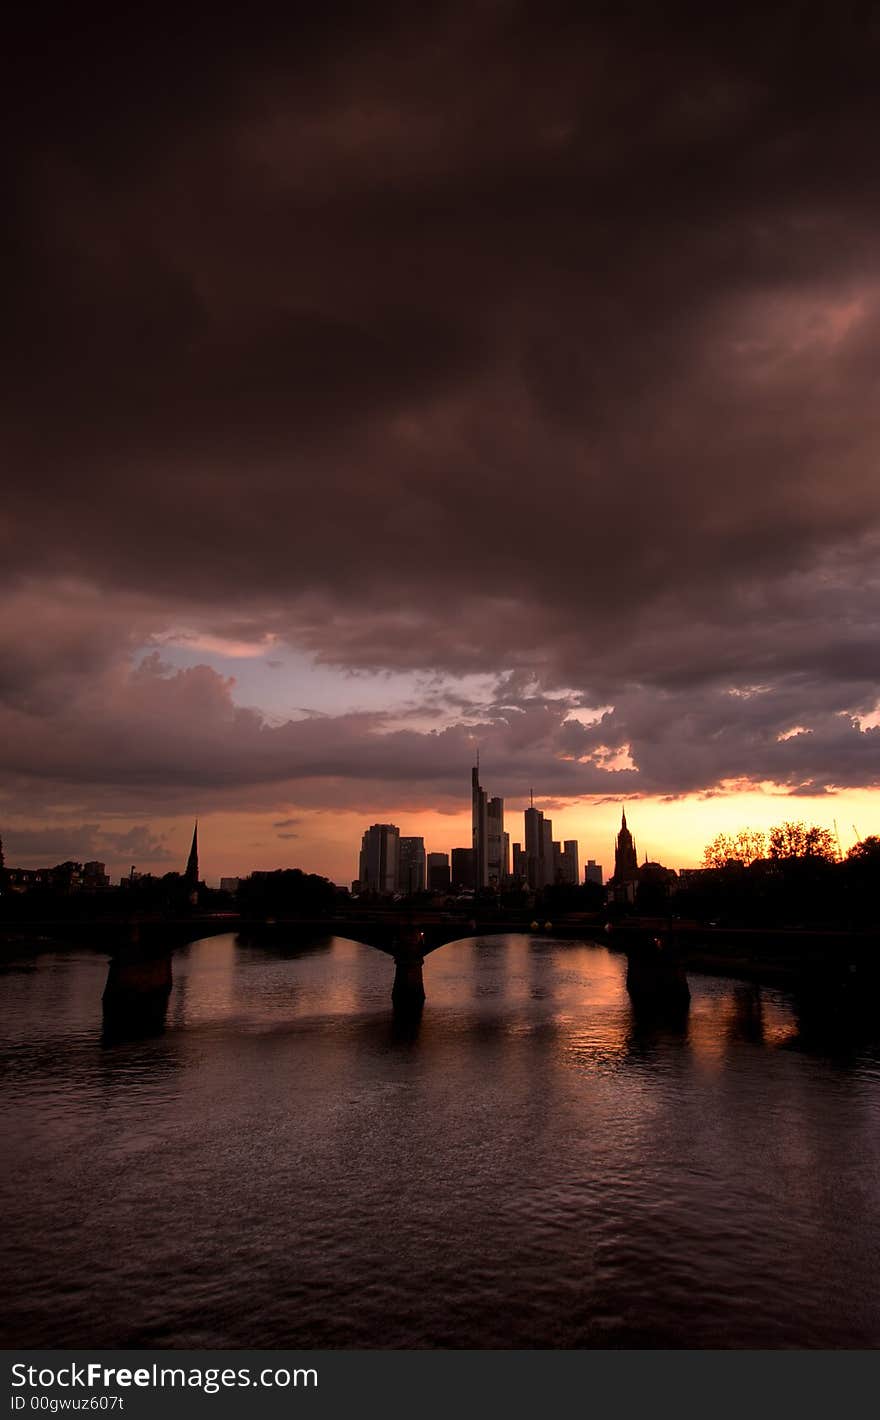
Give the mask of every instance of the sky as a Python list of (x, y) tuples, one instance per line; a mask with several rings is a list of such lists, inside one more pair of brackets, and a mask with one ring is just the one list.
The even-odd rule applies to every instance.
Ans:
[(204, 877), (291, 865), (350, 882), (364, 826), (390, 820), (438, 851), (469, 843), (470, 768), (478, 748), (484, 787), (505, 799), (512, 842), (529, 795), (607, 871), (622, 801), (642, 856), (694, 866), (714, 833), (798, 818), (838, 827), (842, 847), (880, 828), (880, 657), (878, 639), (880, 277), (878, 143), (880, 18), (867, 4), (750, 6), (553, 4), (339, 5), (306, 7), (106, 7), (17, 15), (7, 37), (4, 84), (16, 144), (8, 157), (0, 625), (0, 826), (8, 865), (101, 857), (113, 871), (182, 869), (197, 815)]

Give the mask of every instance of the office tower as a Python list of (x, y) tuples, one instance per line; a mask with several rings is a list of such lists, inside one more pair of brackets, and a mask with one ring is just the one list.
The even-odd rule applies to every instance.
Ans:
[(578, 886), (579, 880), (578, 845), (576, 840), (566, 840), (563, 845), (558, 841), (553, 841), (553, 852), (554, 882), (571, 886)]
[(544, 817), (542, 811), (535, 809), (533, 803), (524, 812), (525, 828), (525, 850), (527, 862), (527, 877), (530, 888), (541, 889), (553, 882), (552, 822)]
[(503, 821), (503, 798), (494, 797), (487, 802), (488, 854), (488, 885), (497, 888), (501, 886), (507, 874), (507, 859)]
[(489, 886), (488, 806), (486, 793), (479, 782), (479, 765), (472, 768), (472, 842), (474, 862), (474, 885), (478, 890)]
[(510, 838), (508, 832), (502, 832), (502, 865), (501, 886), (508, 882), (510, 875)]
[(364, 892), (391, 893), (397, 890), (399, 862), (399, 828), (390, 824), (374, 824), (367, 829), (363, 835), (360, 854), (358, 879)]
[(451, 867), (452, 887), (457, 890), (471, 890), (474, 886), (474, 850), (470, 848), (453, 848), (451, 852)]
[(432, 852), (427, 855), (427, 869), (428, 889), (433, 892), (445, 892), (449, 890), (451, 883), (450, 875), (449, 854), (441, 852)]
[(542, 862), (543, 856), (542, 813), (531, 805), (524, 813), (524, 836), (526, 867), (526, 877), (530, 888), (535, 889), (543, 886)]
[(603, 870), (602, 866), (596, 863), (595, 860), (589, 859), (585, 867), (584, 876), (585, 883), (592, 883), (602, 887), (603, 884)]
[(513, 878), (527, 881), (528, 877), (528, 866), (527, 855), (520, 843), (514, 843), (513, 848)]
[(553, 851), (552, 828), (552, 821), (544, 817), (542, 821), (542, 851), (543, 873), (543, 886), (548, 886), (553, 884), (555, 880)]
[(563, 882), (562, 846), (560, 841), (553, 840), (552, 845), (553, 877), (553, 882), (556, 884)]
[(399, 837), (399, 848), (398, 890), (407, 895), (424, 891), (426, 882), (426, 859), (424, 841), (423, 837)]

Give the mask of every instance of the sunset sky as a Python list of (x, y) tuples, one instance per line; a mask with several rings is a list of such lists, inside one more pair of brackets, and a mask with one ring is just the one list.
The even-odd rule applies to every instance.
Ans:
[(470, 768), (477, 748), (486, 790), (505, 797), (510, 840), (519, 839), (530, 787), (560, 836), (608, 867), (622, 799), (641, 855), (693, 866), (717, 831), (803, 818), (838, 828), (843, 848), (880, 828), (880, 654), (878, 650), (880, 279), (878, 148), (880, 21), (868, 6), (795, 5), (732, 17), (706, 5), (471, 4), (239, 7), (230, 15), (123, 6), (20, 15), (7, 37), (4, 84), (16, 146), (7, 178), (5, 491), (0, 509), (0, 832), (10, 866), (100, 858), (119, 871), (182, 869), (198, 814), (204, 877), (293, 865), (350, 882), (363, 827), (378, 819), (424, 835), (429, 852), (470, 843)]

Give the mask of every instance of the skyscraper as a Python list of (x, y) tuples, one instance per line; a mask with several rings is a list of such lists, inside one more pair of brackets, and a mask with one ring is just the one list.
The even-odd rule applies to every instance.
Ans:
[(425, 891), (426, 859), (424, 841), (423, 837), (399, 837), (399, 848), (398, 888), (402, 893), (411, 894)]
[(579, 862), (578, 845), (576, 840), (566, 840), (563, 845), (557, 841), (553, 841), (553, 852), (554, 882), (572, 886), (577, 886), (579, 882)]
[(474, 886), (478, 890), (489, 886), (488, 806), (486, 793), (479, 781), (479, 764), (472, 768), (472, 841), (474, 864)]
[(603, 883), (603, 867), (590, 858), (585, 866), (584, 875), (584, 879), (585, 883), (592, 883), (602, 887)]
[(525, 848), (528, 884), (532, 889), (540, 889), (553, 883), (552, 822), (544, 817), (543, 812), (534, 808), (533, 802), (524, 814), (525, 826)]
[(500, 888), (508, 874), (507, 836), (504, 831), (503, 798), (493, 797), (488, 801), (487, 812), (488, 844), (488, 886)]
[(393, 893), (398, 888), (399, 847), (400, 838), (398, 826), (389, 824), (373, 824), (363, 834), (360, 856), (358, 877), (363, 890), (381, 893)]
[(543, 816), (542, 821), (542, 844), (543, 886), (553, 885), (555, 878), (552, 832), (552, 821)]

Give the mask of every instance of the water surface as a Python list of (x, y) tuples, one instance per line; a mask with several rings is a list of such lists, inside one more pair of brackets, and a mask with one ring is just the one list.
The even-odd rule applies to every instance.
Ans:
[(871, 1047), (835, 1053), (805, 1047), (793, 1002), (782, 992), (691, 975), (692, 1005), (686, 1022), (660, 1024), (636, 1020), (624, 988), (625, 959), (596, 946), (515, 935), (449, 944), (426, 960), (427, 1005), (419, 1028), (395, 1027), (390, 1013), (391, 960), (368, 947), (335, 937), (302, 952), (243, 945), (230, 934), (177, 951), (164, 1031), (152, 1038), (111, 1041), (102, 1035), (101, 1000), (108, 958), (81, 950), (22, 959), (0, 977), (3, 1078), (0, 1118), (6, 1162), (0, 1187), (4, 1344), (45, 1346), (594, 1347), (854, 1347), (880, 1344), (880, 1066)]

